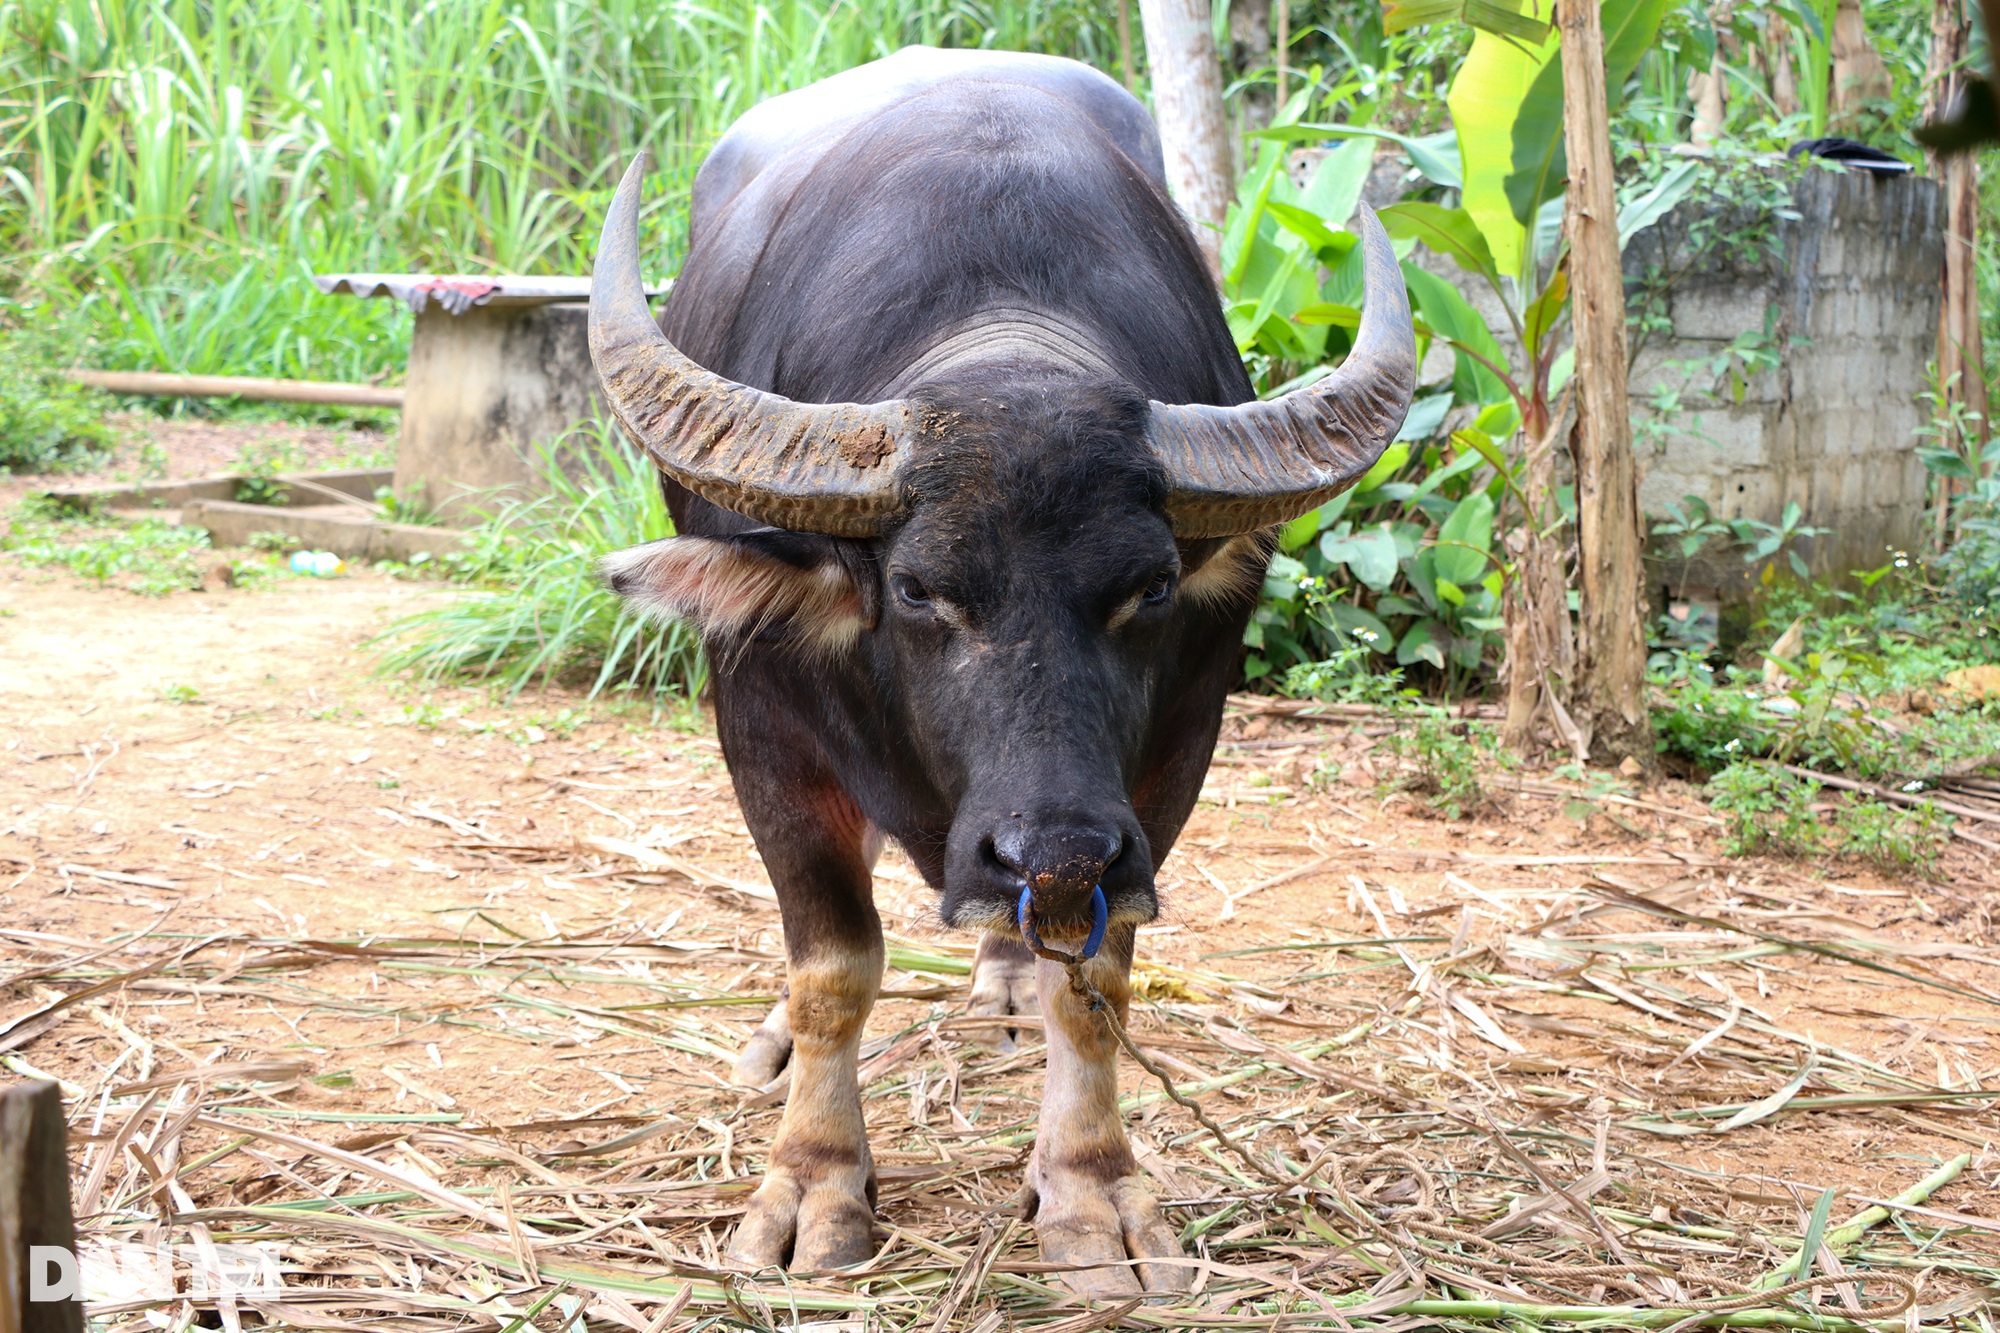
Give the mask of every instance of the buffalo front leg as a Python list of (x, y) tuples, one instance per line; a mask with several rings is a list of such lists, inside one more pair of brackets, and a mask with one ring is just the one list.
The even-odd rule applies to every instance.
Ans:
[[(1072, 990), (1065, 967), (1040, 959), (1036, 974), (1048, 1045), (1047, 1082), (1035, 1148), (1027, 1169), (1023, 1214), (1033, 1217), (1043, 1258), (1050, 1263), (1103, 1264), (1063, 1274), (1072, 1289), (1091, 1297), (1187, 1289), (1192, 1271), (1184, 1264), (1145, 1261), (1181, 1259), (1178, 1237), (1142, 1181), (1118, 1111), (1117, 1058), (1121, 1050), (1104, 1019)], [(1084, 973), (1124, 1021), (1128, 1007), (1132, 928), (1114, 929), (1097, 958), (1084, 965)]]
[(797, 1271), (834, 1269), (862, 1262), (872, 1256), (876, 1184), (861, 1105), (857, 1063), (863, 1029), (879, 987), (885, 955), (879, 917), (874, 907), (865, 825), (844, 797), (822, 791), (819, 800), (792, 798), (777, 818), (739, 781), (739, 795), (777, 889), (788, 958), (788, 987), (774, 1016), (790, 1038), (788, 1100), (762, 1182), (752, 1197), (729, 1250), (732, 1260), (755, 1268), (784, 1264)]
[(730, 1251), (733, 1260), (755, 1267), (783, 1265), (799, 1271), (831, 1269), (863, 1262), (873, 1254), (872, 1229), (876, 1184), (859, 1095), (857, 1059), (863, 1026), (878, 989), (883, 957), (879, 934), (873, 949), (845, 956), (791, 959), (787, 1009), (792, 1035), (791, 1082), (781, 1125), (769, 1156), (765, 1177), (749, 1204)]

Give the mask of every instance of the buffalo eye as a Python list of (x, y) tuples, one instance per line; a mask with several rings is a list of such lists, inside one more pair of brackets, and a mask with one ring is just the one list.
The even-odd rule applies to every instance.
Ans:
[(930, 610), (932, 606), (932, 596), (919, 580), (906, 574), (891, 575), (890, 585), (898, 603), (903, 607), (914, 610)]
[(1142, 601), (1148, 605), (1157, 605), (1166, 601), (1173, 593), (1176, 583), (1175, 571), (1171, 569), (1163, 569), (1154, 576), (1142, 593)]

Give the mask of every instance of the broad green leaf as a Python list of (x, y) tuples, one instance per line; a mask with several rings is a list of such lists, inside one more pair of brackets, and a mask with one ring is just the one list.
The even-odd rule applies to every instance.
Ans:
[(1265, 203), (1266, 210), (1284, 229), (1313, 247), (1314, 251), (1337, 248), (1339, 243), (1336, 233), (1311, 211), (1305, 208), (1272, 200)]
[(1551, 25), (1550, 21), (1524, 14), (1519, 0), (1464, 0), (1463, 19), (1470, 27), (1504, 37), (1529, 43), (1537, 43), (1548, 38)]
[(1466, 452), (1444, 465), (1432, 469), (1419, 485), (1411, 498), (1420, 498), (1429, 494), (1443, 483), (1480, 465), (1483, 460), (1476, 452)]
[(1399, 440), (1414, 442), (1430, 440), (1452, 407), (1453, 395), (1446, 393), (1435, 393), (1415, 399), (1395, 437)]
[(1551, 396), (1559, 395), (1567, 385), (1574, 372), (1574, 347), (1568, 347), (1558, 354), (1551, 364), (1548, 391)]
[(1285, 524), (1280, 533), (1280, 550), (1288, 554), (1306, 545), (1316, 537), (1320, 529), (1320, 512), (1316, 509), (1304, 514)]
[(1358, 328), (1360, 320), (1360, 311), (1354, 306), (1330, 302), (1316, 302), (1301, 308), (1293, 313), (1292, 318), (1295, 322), (1305, 325), (1319, 325), (1334, 326), (1352, 329)]
[(1410, 456), (1411, 448), (1407, 442), (1392, 442), (1357, 483), (1354, 490), (1360, 492), (1378, 488), (1399, 470)]
[(1443, 643), (1447, 633), (1437, 620), (1425, 617), (1412, 625), (1398, 645), (1396, 657), (1399, 664), (1407, 666), (1419, 661), (1427, 662), (1437, 669), (1443, 670), (1445, 665)]
[(1448, 134), (1433, 136), (1407, 136), (1383, 129), (1326, 123), (1301, 123), (1258, 131), (1246, 137), (1292, 142), (1301, 141), (1311, 142), (1334, 138), (1371, 138), (1391, 141), (1402, 147), (1413, 165), (1435, 183), (1450, 188), (1461, 188), (1463, 182), (1459, 151)]
[(1385, 34), (1392, 34), (1425, 24), (1461, 21), (1477, 29), (1533, 43), (1547, 36), (1548, 22), (1522, 15), (1519, 0), (1384, 0), (1381, 25)]
[[(1522, 273), (1528, 226), (1535, 224), (1541, 205), (1563, 193), (1567, 169), (1563, 148), (1562, 83), (1557, 38), (1552, 30), (1540, 42), (1480, 30), (1447, 98), (1458, 132), (1465, 185), (1462, 202), (1486, 234), (1498, 266), (1508, 274)], [(1606, 85), (1614, 111), (1621, 99), (1624, 84), (1656, 37), (1668, 0), (1603, 0), (1602, 12), (1606, 57)], [(1551, 0), (1529, 0), (1526, 13), (1539, 20), (1553, 17)]]
[[(1506, 183), (1514, 158), (1513, 132), (1518, 113), (1541, 71), (1555, 56), (1558, 41), (1553, 33), (1541, 43), (1526, 43), (1478, 30), (1446, 97), (1456, 129), (1463, 174), (1461, 205), (1484, 236), (1496, 267), (1505, 274), (1520, 273), (1526, 232), (1507, 197)], [(1549, 0), (1540, 0), (1534, 16), (1545, 19), (1553, 7)]]
[(1563, 128), (1564, 106), (1563, 74), (1560, 58), (1548, 60), (1539, 70), (1517, 110), (1511, 130), (1510, 168), (1504, 186), (1514, 218), (1525, 228), (1535, 222), (1545, 201), (1563, 194), (1566, 184), (1566, 161)]
[(1521, 425), (1521, 417), (1518, 405), (1511, 397), (1503, 401), (1491, 404), (1482, 410), (1472, 423), (1473, 427), (1496, 439), (1511, 438)]
[(1238, 203), (1232, 205), (1225, 226), (1221, 246), (1222, 265), (1227, 284), (1241, 284), (1251, 257), (1264, 215), (1264, 207), (1276, 188), (1276, 178), (1282, 174), (1286, 153), (1275, 151), (1266, 153), (1239, 188)]
[(1463, 428), (1452, 433), (1451, 439), (1454, 445), (1474, 452), (1497, 470), (1504, 473), (1508, 470), (1504, 456), (1493, 439), (1482, 430), (1474, 428)]
[(1690, 160), (1677, 164), (1649, 190), (1622, 206), (1619, 215), (1619, 243), (1622, 250), (1634, 236), (1661, 218), (1686, 196), (1698, 181), (1700, 163)]
[(1483, 489), (1472, 493), (1460, 502), (1440, 528), (1435, 549), (1434, 566), (1437, 577), (1462, 587), (1476, 583), (1488, 570), (1494, 512), (1493, 502)]
[(1374, 147), (1366, 138), (1352, 138), (1322, 158), (1300, 200), (1300, 205), (1331, 224), (1342, 225), (1353, 215), (1373, 163)]
[[(1407, 262), (1402, 266), (1411, 299), (1430, 328), (1457, 346), (1476, 353), (1495, 367), (1507, 367), (1507, 359), (1499, 344), (1476, 311), (1449, 281)], [(1453, 391), (1464, 401), (1487, 404), (1508, 400), (1512, 397), (1506, 384), (1495, 370), (1460, 353)]]
[(1485, 238), (1469, 214), (1462, 208), (1447, 209), (1435, 204), (1421, 201), (1405, 201), (1378, 210), (1378, 216), (1391, 236), (1419, 241), (1435, 252), (1455, 259), (1462, 267), (1491, 281), (1497, 277), (1492, 255)]
[(1523, 339), (1530, 358), (1540, 357), (1544, 340), (1560, 319), (1568, 298), (1567, 263), (1559, 267), (1523, 315)]
[(1463, 0), (1385, 0), (1382, 9), (1382, 29), (1385, 34), (1393, 34), (1429, 23), (1457, 21), (1463, 14)]
[(1328, 605), (1327, 610), (1336, 626), (1378, 654), (1386, 655), (1393, 651), (1396, 640), (1394, 635), (1382, 621), (1367, 611), (1344, 602), (1335, 602)]
[(1320, 552), (1330, 562), (1346, 565), (1358, 580), (1377, 592), (1386, 590), (1395, 577), (1398, 565), (1396, 545), (1391, 534), (1380, 528), (1362, 530), (1344, 539), (1330, 536), (1321, 539)]
[(1436, 581), (1436, 586), (1440, 599), (1446, 604), (1455, 608), (1462, 607), (1466, 600), (1466, 593), (1449, 579), (1441, 575)]

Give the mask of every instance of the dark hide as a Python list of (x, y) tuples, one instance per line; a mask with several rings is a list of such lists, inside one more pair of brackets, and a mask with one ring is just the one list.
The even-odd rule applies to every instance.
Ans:
[[(754, 145), (768, 160), (745, 180), (745, 153), (724, 142), (726, 200), (697, 192), (699, 228), (662, 325), (688, 356), (731, 379), (805, 401), (873, 401), (954, 332), (1013, 310), (1046, 317), (1083, 351), (1003, 338), (895, 388), (948, 423), (942, 447), (913, 471), (906, 522), (888, 536), (866, 542), (765, 530), (666, 483), (680, 537), (615, 561), (612, 581), (637, 599), (704, 622), (718, 664), (715, 692), (722, 741), (749, 823), (782, 896), (787, 934), (859, 941), (873, 926), (865, 862), (854, 849), (871, 824), (909, 849), (955, 925), (1009, 928), (1025, 880), (1050, 934), (1081, 925), (1100, 876), (1118, 920), (1154, 916), (1153, 872), (1194, 806), (1268, 547), (1259, 538), (1177, 544), (1161, 511), (1166, 479), (1143, 443), (1146, 401), (1232, 405), (1252, 397), (1206, 268), (1154, 172), (1118, 146), (1132, 131), (1062, 90), (991, 78), (953, 78), (872, 114), (837, 136), (802, 134), (797, 151)], [(1137, 107), (1113, 93), (1121, 117)]]

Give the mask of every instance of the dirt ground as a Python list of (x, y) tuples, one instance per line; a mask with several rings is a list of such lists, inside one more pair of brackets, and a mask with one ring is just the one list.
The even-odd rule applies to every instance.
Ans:
[[(1494, 803), (1471, 821), (1444, 821), (1394, 786), (1378, 718), (1290, 721), (1234, 709), (1200, 809), (1162, 873), (1164, 917), (1141, 931), (1134, 1036), (1227, 1129), (1284, 1170), (1402, 1150), (1350, 1183), (1398, 1240), (1355, 1232), (1327, 1187), (1276, 1188), (1224, 1153), (1129, 1060), (1123, 1079), (1135, 1147), (1203, 1272), (1188, 1306), (1079, 1316), (1009, 1218), (1036, 1104), (1041, 1047), (1030, 1019), (1017, 1046), (964, 1013), (970, 940), (938, 929), (931, 894), (892, 847), (877, 876), (893, 957), (864, 1054), (884, 1248), (862, 1276), (775, 1287), (721, 1275), (718, 1257), (774, 1131), (782, 1092), (729, 1087), (729, 1062), (783, 979), (778, 919), (706, 720), (560, 692), (520, 697), (373, 677), (370, 636), (450, 590), (371, 574), (145, 599), (0, 560), (0, 1062), (65, 1084), (84, 1233), (105, 1242), (177, 1228), (283, 1242), (287, 1293), (231, 1307), (99, 1285), (94, 1308), (115, 1323), (249, 1317), (299, 1327), (498, 1327), (531, 1315), (651, 1329), (782, 1325), (815, 1307), (838, 1328), (1168, 1327), (1418, 1327), (1443, 1317), (1413, 1299), (1681, 1307), (1688, 1296), (1741, 1289), (1791, 1254), (1825, 1190), (1835, 1225), (1941, 1171), (1949, 1178), (1822, 1262), (1921, 1278), (1910, 1326), (1991, 1318), (1999, 1261), (2000, 877), (1978, 849), (1954, 843), (1934, 880), (1892, 880), (1854, 867), (1726, 859), (1697, 790), (1671, 781), (1588, 804), (1545, 773), (1496, 775)], [(1535, 1279), (1518, 1259), (1577, 1265), (1622, 1259), (1679, 1277)], [(1813, 1290), (1832, 1326), (1898, 1294), (1874, 1283)], [(1415, 1201), (1434, 1183), (1450, 1235), (1424, 1231)], [(1496, 1268), (1462, 1235), (1484, 1228), (1514, 1247)]]

